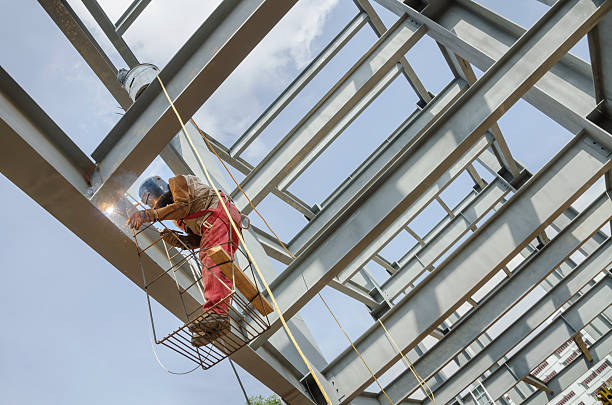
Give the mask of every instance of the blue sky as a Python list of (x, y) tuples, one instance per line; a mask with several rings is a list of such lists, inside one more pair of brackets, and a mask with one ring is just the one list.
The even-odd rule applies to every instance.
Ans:
[[(0, 293), (0, 320), (4, 326), (0, 339), (0, 390), (3, 404), (158, 403), (242, 403), (242, 395), (226, 361), (207, 372), (198, 372), (185, 376), (170, 376), (155, 363), (149, 341), (144, 293), (4, 177), (0, 175), (0, 221), (5, 232), (0, 250), (0, 261), (5, 281)], [(4, 12), (0, 17), (0, 63), (84, 151), (90, 153), (121, 116), (122, 111), (37, 3), (0, 0)], [(196, 114), (199, 125), (229, 146), (335, 34), (358, 12), (351, 0), (307, 0), (295, 7)], [(289, 189), (310, 204), (319, 203), (414, 110), (417, 98), (402, 74), (385, 91)], [(124, 37), (141, 60), (163, 66), (217, 3), (189, 0), (179, 9), (155, 0)], [(367, 25), (285, 110), (244, 155), (254, 165), (377, 39), (372, 31)], [(499, 122), (514, 155), (534, 173), (570, 139), (572, 135), (528, 104), (520, 100)], [(452, 76), (433, 40), (426, 37), (406, 55), (430, 92), (439, 92)], [(313, 299), (302, 312), (328, 361), (348, 345), (320, 302)], [(282, 239), (289, 240), (307, 221), (274, 197), (268, 197), (259, 207)], [(324, 292), (353, 339), (372, 323), (364, 307), (327, 288)], [(509, 1), (489, 0), (481, 3), (528, 28), (548, 9), (534, 0)], [(404, 232), (382, 250), (387, 259), (396, 260), (416, 241)], [(442, 215), (440, 207), (431, 206), (411, 224), (423, 236)], [(451, 207), (459, 201), (472, 184), (464, 174), (442, 195)], [(121, 14), (126, 2), (105, 0), (101, 2), (113, 21)], [(241, 370), (249, 394), (269, 393), (265, 387)], [(118, 67), (123, 63), (98, 31), (93, 31)], [(161, 357), (177, 370), (185, 370), (188, 365), (164, 352)], [(572, 52), (588, 61), (588, 51), (584, 39)], [(91, 25), (91, 20), (79, 1), (71, 0), (74, 9)], [(396, 18), (375, 5), (388, 27)], [(168, 172), (162, 163), (156, 161), (147, 172)], [(382, 281), (386, 275), (374, 264), (369, 268)]]

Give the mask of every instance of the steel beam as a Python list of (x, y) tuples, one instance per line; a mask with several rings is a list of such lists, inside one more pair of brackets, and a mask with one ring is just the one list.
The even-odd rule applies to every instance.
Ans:
[[(162, 152), (162, 156), (174, 173), (193, 174), (204, 179), (203, 169), (189, 142), (183, 133), (179, 133)], [(295, 371), (296, 378), (300, 377), (309, 372), (302, 360), (284, 332), (280, 331), (271, 337), (268, 344), (264, 348), (269, 356), (275, 357), (277, 363), (290, 363)], [(320, 369), (327, 364), (303, 320), (298, 315), (287, 322), (298, 343), (313, 366)], [(216, 187), (228, 192), (230, 185), (218, 164), (217, 159), (197, 132), (197, 127), (191, 122), (187, 122), (187, 127), (194, 144), (212, 176)], [(267, 280), (275, 279), (277, 273), (267, 257), (265, 245), (259, 245), (262, 230), (259, 234), (253, 229), (245, 229), (243, 233), (244, 238), (261, 270)], [(254, 372), (254, 368), (244, 368), (250, 372)], [(257, 375), (256, 371), (253, 375)]]
[[(137, 256), (131, 232), (124, 224), (126, 218), (110, 216), (103, 214), (88, 198), (89, 185), (87, 180), (92, 169), (92, 162), (61, 130), (7, 73), (0, 68), (0, 134), (4, 144), (0, 151), (0, 171), (40, 205), (138, 286), (142, 286), (142, 276), (138, 267)], [(235, 354), (237, 362), (246, 370), (259, 378), (261, 382), (285, 398), (295, 398), (292, 403), (313, 404), (299, 382), (299, 377), (277, 360), (273, 360), (264, 347), (254, 350), (247, 346)], [(148, 288), (153, 298), (178, 318), (185, 321), (184, 311), (177, 294), (176, 283), (170, 275), (165, 275)], [(142, 264), (149, 281), (169, 267), (166, 255), (161, 249), (150, 248), (143, 256)], [(202, 305), (195, 297), (185, 294), (187, 307)], [(23, 161), (28, 162), (28, 170), (23, 170)], [(120, 199), (119, 204), (128, 203)], [(42, 181), (41, 173), (46, 173)]]
[(553, 391), (553, 395), (548, 395), (544, 392), (536, 391), (525, 400), (521, 405), (546, 405), (557, 395), (565, 390), (595, 366), (604, 360), (612, 351), (612, 331), (607, 333), (590, 347), (590, 351), (593, 357), (593, 362), (587, 361), (584, 357), (580, 357), (572, 362), (547, 382), (547, 386)]
[[(541, 171), (524, 186), (463, 244), (456, 250), (426, 279), (420, 283), (381, 319), (402, 350), (408, 351), (418, 342), (458, 308), (516, 255), (561, 212), (612, 165), (610, 161), (589, 148), (589, 138), (577, 137)], [(371, 383), (371, 377), (362, 367), (359, 359), (348, 348), (328, 365), (323, 374), (344, 390), (348, 398)], [(384, 331), (376, 323), (354, 342), (372, 370), (377, 374), (385, 372), (399, 357), (387, 340)]]
[(104, 33), (128, 66), (133, 67), (140, 63), (132, 51), (120, 35), (116, 32), (115, 27), (105, 12), (96, 0), (82, 0), (83, 3)]
[(83, 58), (88, 65), (98, 77), (102, 83), (121, 106), (122, 108), (127, 109), (132, 103), (127, 93), (117, 80), (117, 70), (111, 61), (98, 44), (89, 31), (69, 5), (65, 0), (39, 0), (39, 3)]
[[(425, 88), (418, 76), (404, 56), (402, 56), (399, 61), (403, 73), (420, 100), (421, 107), (431, 101), (433, 97), (430, 94)], [(367, 14), (370, 25), (378, 37), (382, 36), (387, 31), (386, 27), (372, 6), (369, 0), (354, 0), (355, 3), (360, 10)]]
[(357, 118), (365, 109), (370, 104), (393, 82), (400, 73), (400, 68), (396, 65), (389, 70), (366, 94), (362, 94), (360, 99), (352, 109), (334, 125), (332, 129), (327, 132), (321, 140), (308, 151), (305, 155), (285, 176), (278, 184), (278, 189), (285, 191), (325, 150), (350, 124), (353, 120)]
[[(587, 30), (600, 19), (611, 3), (604, 3), (604, 10), (586, 0), (564, 2), (549, 13), (515, 44), (513, 48), (426, 131), (413, 146), (369, 193), (332, 226), (333, 232), (328, 233), (299, 256), (271, 285), (284, 316), (290, 317), (330, 280), (343, 269), (375, 239), (395, 225), (394, 220), (423, 195), (435, 181), (481, 138), (486, 129), (533, 83)], [(472, 242), (455, 251), (430, 278), (429, 282), (422, 283), (389, 312), (384, 318), (391, 321), (389, 330), (399, 340), (401, 349), (408, 349), (458, 307), (500, 269), (533, 238), (612, 165), (606, 152), (591, 147), (591, 140), (580, 135), (548, 164), (542, 174), (531, 179), (528, 193), (523, 189), (515, 194), (514, 204), (506, 204), (488, 222), (489, 226), (482, 228), (472, 236)], [(342, 400), (347, 401), (371, 382), (371, 377), (361, 369), (360, 362), (348, 348), (323, 373), (345, 392)], [(381, 351), (373, 342), (384, 340), (384, 334), (373, 326), (356, 344), (375, 373), (381, 374), (399, 358), (389, 345)], [(408, 314), (416, 309), (427, 309), (426, 313)], [(469, 273), (453, 271), (460, 267), (470, 269)], [(507, 224), (504, 214), (517, 219)], [(272, 331), (280, 326), (278, 321), (273, 321)], [(482, 249), (493, 253), (482, 254)]]
[(144, 10), (152, 0), (134, 0), (126, 10), (117, 21), (114, 25), (117, 35), (122, 36), (125, 32)]
[[(489, 131), (495, 137), (495, 143), (492, 147), (495, 155), (501, 166), (507, 170), (514, 180), (518, 180), (521, 169), (513, 157), (497, 123), (494, 123)], [(456, 55), (451, 55), (457, 60), (462, 72), (461, 77), (465, 77), (468, 83), (471, 85), (476, 82), (476, 76), (471, 66), (468, 62)], [(475, 175), (471, 173), (470, 175), (474, 178), (477, 184), (479, 184), (478, 180)]]
[(355, 203), (364, 192), (381, 177), (387, 168), (392, 165), (397, 157), (415, 143), (425, 130), (448, 109), (464, 90), (467, 84), (461, 81), (455, 81), (442, 91), (424, 110), (413, 116), (380, 146), (366, 161), (362, 166), (351, 175), (347, 181), (342, 184), (324, 204), (322, 210), (290, 241), (289, 248), (295, 255), (300, 254), (315, 240), (331, 230), (331, 226), (351, 205)]
[[(258, 0), (254, 1), (224, 0), (178, 52), (161, 72), (160, 76), (183, 119), (188, 120), (260, 41), (295, 3), (295, 0)], [(154, 81), (142, 94), (137, 102), (125, 114), (92, 155), (98, 164), (95, 202), (112, 201), (120, 197), (127, 188), (161, 151), (180, 129), (180, 125), (158, 83)]]
[[(374, 0), (400, 16), (407, 14), (416, 21), (427, 26), (429, 35), (449, 50), (470, 62), (482, 71), (486, 71), (507, 52), (510, 48), (526, 31), (521, 27), (469, 0), (459, 0), (448, 5), (443, 12), (433, 20), (397, 0)], [(596, 107), (593, 89), (591, 69), (588, 64), (568, 53), (524, 95), (524, 99), (574, 134), (586, 128), (593, 138), (600, 142), (608, 149), (612, 149), (612, 136), (607, 132), (586, 118)], [(560, 6), (564, 1), (558, 1), (551, 9)]]
[[(398, 71), (395, 65), (398, 59), (424, 35), (427, 30), (413, 24), (409, 19), (401, 19), (370, 48), (360, 59), (300, 121), (242, 182), (242, 187), (255, 205), (260, 203), (270, 191), (287, 177), (291, 176), (294, 169), (301, 171), (306, 166), (296, 169), (301, 163), (318, 156), (342, 131), (358, 114), (390, 81), (390, 76), (397, 75)], [(249, 213), (251, 209), (245, 197), (236, 190), (231, 194), (237, 206), (242, 212)]]
[[(612, 300), (612, 278), (606, 277), (599, 282), (570, 307), (561, 316), (557, 318), (525, 346), (503, 364), (508, 365), (499, 367), (482, 383), (495, 401), (517, 383), (515, 376), (522, 378), (549, 356), (556, 348), (570, 339), (596, 317), (601, 313), (612, 315), (610, 308)], [(566, 319), (572, 326), (568, 325), (562, 317)]]
[(381, 285), (386, 298), (392, 301), (396, 298), (427, 270), (433, 270), (433, 265), (446, 251), (469, 231), (472, 225), (477, 222), (503, 198), (510, 189), (497, 179), (485, 188), (480, 194), (455, 217), (438, 233), (430, 238), (425, 245), (414, 254), (410, 260), (401, 266), (399, 270)]
[[(581, 219), (543, 251), (539, 253), (527, 264), (521, 267), (515, 275), (499, 289), (468, 318), (451, 332), (449, 339), (419, 360), (419, 366), (426, 376), (443, 365), (455, 355), (463, 344), (476, 336), (483, 330), (503, 316), (515, 304), (534, 288), (582, 243), (588, 237), (609, 218), (611, 203), (602, 204), (601, 199), (599, 203), (591, 208)], [(609, 240), (560, 283), (552, 289), (500, 335), (459, 369), (452, 377), (435, 389), (437, 398), (454, 398), (503, 356), (564, 305), (611, 262), (612, 242)], [(400, 382), (408, 380), (411, 388), (416, 389), (416, 385), (407, 373), (394, 381), (391, 388), (398, 392)], [(476, 331), (473, 327), (483, 327)], [(450, 351), (443, 352), (444, 348)]]
[(258, 118), (240, 137), (231, 147), (229, 152), (231, 157), (238, 157), (274, 119), (327, 64), (350, 40), (363, 26), (367, 21), (367, 15), (364, 13), (360, 13), (351, 20), (347, 25), (319, 54), (280, 95)]

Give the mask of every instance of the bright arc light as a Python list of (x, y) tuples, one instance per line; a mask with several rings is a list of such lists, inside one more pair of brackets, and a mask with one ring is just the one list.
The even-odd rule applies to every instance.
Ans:
[(114, 206), (109, 206), (105, 209), (105, 213), (109, 215), (113, 214), (114, 212)]

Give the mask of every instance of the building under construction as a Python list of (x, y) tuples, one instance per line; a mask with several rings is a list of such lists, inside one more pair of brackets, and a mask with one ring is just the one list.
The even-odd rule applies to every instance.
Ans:
[[(152, 1), (134, 0), (115, 23), (96, 0), (80, 1), (125, 64), (115, 66), (80, 14), (65, 0), (37, 1), (124, 111), (118, 121), (90, 155), (84, 152), (4, 69), (0, 69), (0, 171), (5, 176), (146, 293), (157, 350), (165, 350), (204, 373), (228, 357), (289, 404), (334, 404), (377, 405), (411, 403), (596, 404), (595, 394), (612, 381), (612, 240), (612, 0), (540, 0), (548, 9), (528, 30), (471, 0), (349, 0), (337, 6), (354, 9), (353, 17), (231, 145), (191, 119), (296, 4), (297, 0), (223, 0), (164, 67), (139, 59), (123, 37)], [(244, 227), (236, 260), (214, 259), (236, 283), (231, 298), (231, 330), (199, 347), (190, 344), (193, 323), (204, 316), (198, 251), (168, 247), (158, 235), (165, 225), (157, 221), (137, 232), (126, 227), (126, 213), (140, 203), (134, 198), (137, 181), (159, 156), (173, 174), (194, 174), (225, 193), (254, 224)], [(402, 120), (331, 193), (317, 203), (306, 202), (291, 188), (326, 151), (395, 80), (405, 81), (418, 100)], [(537, 171), (520, 162), (507, 143), (498, 122), (521, 98), (572, 134), (572, 138)], [(292, 125), (255, 165), (248, 160), (248, 152), (300, 94), (365, 29), (378, 37)], [(327, 287), (349, 298), (368, 312), (372, 323), (360, 336), (351, 338), (342, 327), (347, 322), (324, 300), (325, 313), (341, 330), (346, 348), (329, 360), (299, 313)], [(428, 89), (406, 56), (413, 47), (427, 39), (441, 56), (454, 76), (439, 92)], [(305, 219), (303, 227), (293, 230), (291, 240), (281, 240), (257, 208), (271, 196)], [(156, 324), (152, 301), (176, 317), (176, 324), (167, 330)], [(435, 206), (443, 214), (425, 229), (412, 226)], [(582, 38), (587, 38), (590, 64), (569, 52)], [(400, 257), (386, 258), (385, 247), (411, 238)], [(459, 185), (461, 198), (450, 201), (444, 192)], [(379, 10), (393, 16), (392, 24), (385, 24)], [(574, 202), (586, 198), (589, 202), (578, 209)]]

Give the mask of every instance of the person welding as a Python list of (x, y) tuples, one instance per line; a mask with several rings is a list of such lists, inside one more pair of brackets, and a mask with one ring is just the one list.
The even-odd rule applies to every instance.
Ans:
[[(198, 347), (208, 344), (229, 328), (229, 316), (230, 302), (229, 295), (233, 289), (233, 283), (212, 260), (207, 254), (207, 250), (214, 246), (221, 246), (233, 260), (234, 256), (239, 244), (239, 238), (229, 221), (227, 215), (214, 190), (200, 180), (196, 175), (177, 175), (166, 182), (158, 176), (153, 176), (144, 180), (139, 189), (139, 196), (143, 204), (152, 208), (133, 212), (126, 223), (130, 228), (139, 229), (143, 224), (159, 220), (174, 220), (179, 227), (185, 231), (185, 236), (167, 229), (160, 233), (161, 238), (170, 245), (182, 249), (193, 249), (200, 248), (199, 257), (202, 264), (202, 280), (204, 288), (203, 292), (205, 300), (204, 309), (207, 314), (204, 320), (189, 327), (192, 333), (192, 344)], [(241, 233), (241, 214), (230, 199), (220, 192), (234, 222)]]

